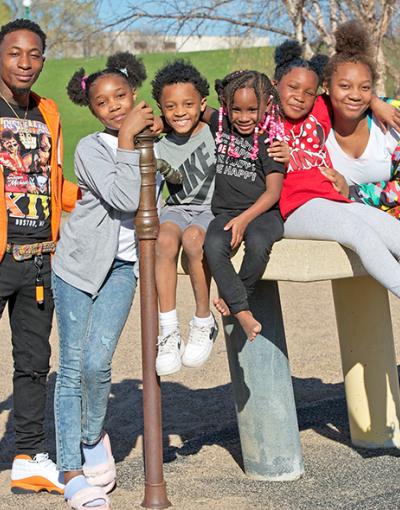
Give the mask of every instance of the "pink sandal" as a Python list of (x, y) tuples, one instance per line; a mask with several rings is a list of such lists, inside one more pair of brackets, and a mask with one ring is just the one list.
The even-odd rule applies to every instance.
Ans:
[[(71, 499), (66, 499), (67, 503), (72, 510), (111, 510), (110, 501), (103, 488), (99, 487), (88, 487), (78, 491)], [(99, 506), (94, 507), (90, 507), (84, 506), (97, 499), (105, 500), (105, 503)]]
[(110, 441), (108, 434), (103, 431), (101, 440), (107, 452), (108, 456), (107, 462), (94, 466), (87, 466), (84, 464), (82, 469), (85, 477), (90, 485), (100, 487), (107, 493), (111, 492), (114, 488), (116, 484), (116, 471), (115, 462), (112, 453)]

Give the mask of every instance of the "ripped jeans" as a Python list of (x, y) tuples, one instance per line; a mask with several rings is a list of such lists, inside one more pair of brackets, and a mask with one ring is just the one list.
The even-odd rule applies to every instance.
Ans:
[(136, 287), (137, 280), (134, 269), (135, 263), (122, 261), (116, 259), (96, 297), (71, 286), (53, 273), (52, 277), (53, 291), (60, 341), (60, 359), (54, 399), (57, 454), (57, 465), (59, 470), (64, 471), (80, 470), (82, 466), (81, 443), (94, 444), (98, 441), (104, 424), (111, 385), (111, 362), (119, 338), (129, 313)]

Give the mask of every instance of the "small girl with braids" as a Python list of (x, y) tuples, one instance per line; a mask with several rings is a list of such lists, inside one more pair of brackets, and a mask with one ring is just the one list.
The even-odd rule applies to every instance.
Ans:
[[(221, 106), (219, 112), (214, 111), (208, 120), (216, 141), (217, 153), (215, 188), (212, 204), (212, 211), (215, 216), (207, 231), (205, 242), (205, 251), (210, 269), (219, 289), (220, 297), (214, 301), (216, 308), (225, 316), (231, 313), (237, 318), (249, 340), (253, 340), (261, 330), (261, 325), (253, 316), (249, 308), (248, 299), (265, 269), (273, 243), (283, 236), (283, 222), (277, 205), (281, 190), (284, 173), (284, 164), (269, 157), (268, 150), (275, 141), (280, 146), (283, 138), (283, 126), (280, 114), (280, 105), (277, 93), (266, 75), (258, 72), (245, 70), (232, 73), (215, 83)], [(231, 253), (238, 248), (243, 239), (245, 243), (245, 253), (240, 271), (236, 273), (231, 261)], [(284, 160), (284, 148), (280, 147), (280, 153), (274, 157)]]
[(153, 110), (142, 101), (135, 106), (137, 88), (147, 76), (142, 61), (128, 53), (118, 53), (108, 59), (105, 69), (87, 76), (82, 68), (76, 72), (68, 84), (68, 95), (75, 104), (87, 106), (104, 127), (103, 131), (91, 134), (80, 141), (75, 152), (75, 172), (82, 195), (68, 221), (64, 226), (53, 264), (53, 288), (60, 339), (60, 361), (55, 393), (55, 416), (58, 469), (64, 472), (66, 501), (71, 508), (78, 510), (89, 508), (109, 509), (108, 493), (115, 487), (116, 472), (108, 435), (103, 429), (111, 383), (111, 362), (116, 345), (130, 310), (137, 282), (137, 258), (134, 217), (139, 204), (140, 184), (139, 155), (134, 146), (134, 137), (145, 128), (153, 126)]

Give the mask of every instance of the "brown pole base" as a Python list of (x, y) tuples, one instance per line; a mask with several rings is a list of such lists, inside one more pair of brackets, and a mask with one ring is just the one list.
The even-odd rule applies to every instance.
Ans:
[(162, 482), (157, 484), (145, 482), (145, 493), (144, 498), (141, 504), (142, 507), (150, 509), (162, 509), (167, 508), (171, 506), (171, 504), (167, 497), (166, 486), (165, 480)]

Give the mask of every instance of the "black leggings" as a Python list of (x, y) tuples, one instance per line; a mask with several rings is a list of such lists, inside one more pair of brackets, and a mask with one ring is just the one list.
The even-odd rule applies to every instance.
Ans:
[(261, 277), (266, 267), (273, 244), (283, 237), (283, 220), (278, 210), (271, 210), (258, 216), (248, 225), (244, 235), (245, 252), (239, 273), (237, 274), (231, 261), (231, 230), (224, 231), (224, 226), (235, 216), (227, 214), (218, 214), (208, 227), (204, 249), (211, 273), (215, 280), (221, 297), (225, 300), (230, 310), (234, 314), (244, 310), (249, 310), (248, 298), (252, 293), (256, 284)]

